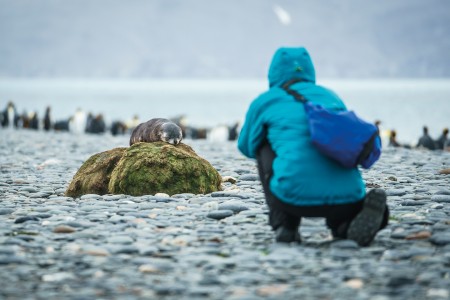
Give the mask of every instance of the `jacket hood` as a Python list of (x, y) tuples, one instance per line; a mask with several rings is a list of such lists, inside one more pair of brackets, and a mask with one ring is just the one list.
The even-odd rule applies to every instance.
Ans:
[(297, 78), (301, 79), (306, 82), (310, 82), (315, 83), (315, 69), (309, 54), (307, 50), (303, 47), (291, 48), (287, 48), (283, 47), (278, 49), (273, 56), (268, 75), (269, 83), (270, 87), (280, 86), (285, 82), (292, 79)]

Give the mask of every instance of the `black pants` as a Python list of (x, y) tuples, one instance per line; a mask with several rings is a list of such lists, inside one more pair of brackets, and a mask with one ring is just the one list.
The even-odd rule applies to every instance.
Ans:
[[(257, 154), (257, 161), (259, 174), (265, 195), (266, 201), (269, 208), (269, 224), (275, 231), (279, 226), (284, 226), (291, 229), (297, 229), (301, 221), (301, 217), (322, 217), (326, 218), (327, 227), (331, 229), (333, 236), (338, 237), (345, 238), (347, 227), (356, 215), (359, 213), (363, 206), (363, 201), (359, 201), (355, 203), (336, 205), (310, 206), (295, 206), (283, 202), (274, 196), (270, 190), (269, 184), (273, 171), (272, 166), (275, 154), (269, 143), (265, 142), (260, 148)], [(380, 229), (384, 228), (388, 223), (389, 211), (386, 209), (383, 222)]]

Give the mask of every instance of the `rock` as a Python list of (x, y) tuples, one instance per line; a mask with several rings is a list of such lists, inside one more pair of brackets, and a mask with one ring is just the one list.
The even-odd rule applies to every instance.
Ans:
[(363, 281), (360, 279), (351, 279), (345, 282), (345, 284), (346, 286), (351, 288), (354, 289), (361, 289), (364, 285)]
[(431, 200), (439, 203), (450, 203), (450, 195), (446, 195), (436, 194), (431, 197)]
[(23, 216), (25, 217), (20, 217), (16, 219), (14, 223), (19, 224), (19, 223), (23, 223), (29, 221), (39, 221), (39, 218), (38, 218), (34, 216)]
[(113, 236), (107, 239), (108, 243), (117, 244), (131, 244), (133, 243), (133, 239), (128, 236)]
[(207, 214), (207, 217), (210, 218), (218, 220), (226, 218), (233, 215), (233, 211), (231, 210), (214, 210), (216, 211), (212, 211)]
[(169, 195), (165, 193), (157, 193), (153, 196), (163, 198), (170, 198), (170, 195)]
[(1, 265), (18, 264), (23, 264), (27, 263), (26, 260), (20, 257), (14, 256), (15, 255), (10, 255), (6, 256), (0, 255), (0, 267)]
[(235, 200), (229, 200), (219, 205), (218, 209), (221, 210), (230, 210), (234, 212), (234, 213), (238, 213), (245, 210), (248, 210), (248, 208), (249, 207), (245, 206), (244, 202)]
[(82, 251), (83, 255), (84, 254), (95, 256), (107, 256), (111, 254), (106, 250), (106, 249), (98, 247), (90, 247), (88, 248), (84, 248)]
[(101, 195), (95, 194), (86, 194), (82, 196), (79, 198), (82, 200), (98, 200), (102, 198)]
[(139, 249), (133, 245), (122, 245), (124, 246), (115, 247), (114, 250), (114, 254), (134, 254), (139, 253)]
[(441, 189), (435, 192), (437, 193), (434, 194), (439, 195), (450, 195), (450, 189)]
[(70, 227), (72, 226), (64, 225), (60, 225), (56, 227), (53, 230), (54, 233), (72, 233), (76, 231), (76, 228)]
[(355, 241), (351, 240), (335, 240), (337, 241), (333, 241), (330, 246), (331, 248), (346, 249), (359, 249), (359, 246)]
[(430, 241), (432, 243), (439, 246), (443, 246), (449, 244), (450, 244), (450, 232), (439, 232), (435, 233), (431, 236)]
[(226, 197), (231, 198), (231, 197), (243, 199), (249, 199), (250, 197), (249, 195), (241, 193), (236, 192), (218, 191), (219, 192), (215, 192), (211, 193), (211, 197)]
[(74, 279), (75, 277), (72, 273), (66, 272), (58, 272), (60, 273), (49, 274), (42, 276), (42, 281), (47, 282), (58, 282)]
[(214, 201), (210, 201), (206, 203), (204, 203), (201, 207), (202, 209), (211, 211), (215, 210), (218, 210), (219, 206), (218, 202)]
[(127, 148), (117, 148), (99, 153), (92, 156), (82, 165), (73, 178), (64, 195), (75, 198), (88, 194), (94, 194), (103, 195), (108, 193), (108, 185), (110, 181), (111, 174), (125, 151)]
[(32, 186), (26, 186), (28, 187), (23, 187), (18, 190), (22, 192), (24, 191), (30, 193), (34, 193), (38, 192), (38, 189), (36, 187)]
[(427, 231), (419, 231), (421, 232), (413, 233), (405, 237), (405, 239), (410, 240), (426, 239), (430, 238), (431, 234), (431, 232)]
[(288, 288), (289, 286), (286, 284), (275, 284), (271, 285), (267, 285), (259, 287), (256, 291), (256, 292), (259, 296), (266, 297), (274, 297), (282, 295)]
[(386, 190), (386, 195), (389, 196), (402, 196), (406, 194), (406, 191), (403, 189), (390, 189)]
[(450, 174), (450, 168), (446, 168), (448, 169), (443, 169), (439, 171), (439, 174), (448, 175)]
[(240, 181), (259, 181), (259, 176), (256, 174), (243, 174), (245, 175), (241, 175), (239, 178)]
[(128, 148), (112, 173), (109, 188), (110, 193), (115, 194), (121, 193), (135, 196), (146, 195), (152, 195), (162, 192), (171, 195), (184, 193), (205, 194), (220, 190), (221, 188), (221, 177), (209, 162), (200, 157), (188, 146), (184, 144), (180, 144), (176, 146), (162, 142), (156, 142), (154, 143), (137, 143)]
[(443, 299), (449, 299), (449, 295), (450, 293), (448, 289), (442, 289), (430, 288), (427, 292), (427, 298), (436, 299), (438, 298)]
[(233, 184), (237, 182), (237, 179), (231, 176), (223, 176), (222, 178), (222, 182), (228, 182)]
[(14, 209), (6, 208), (0, 208), (0, 215), (4, 215), (13, 213), (14, 211)]

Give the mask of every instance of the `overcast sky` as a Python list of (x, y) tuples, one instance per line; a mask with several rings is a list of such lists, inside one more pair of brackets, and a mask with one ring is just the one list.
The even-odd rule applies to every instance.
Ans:
[(272, 54), (280, 46), (306, 46), (310, 51), (319, 75), (330, 77), (450, 77), (450, 0), (384, 0), (372, 1), (350, 0), (304, 0), (300, 1), (240, 0), (217, 1), (205, 0), (71, 0), (0, 0), (0, 77), (148, 77), (157, 78), (178, 77), (258, 78), (266, 75)]

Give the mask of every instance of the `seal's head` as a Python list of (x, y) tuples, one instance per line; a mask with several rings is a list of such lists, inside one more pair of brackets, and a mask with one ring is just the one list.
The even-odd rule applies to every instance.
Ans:
[(175, 145), (177, 145), (181, 142), (182, 138), (182, 131), (180, 127), (173, 123), (166, 123), (161, 126), (161, 130), (160, 135), (162, 141)]

